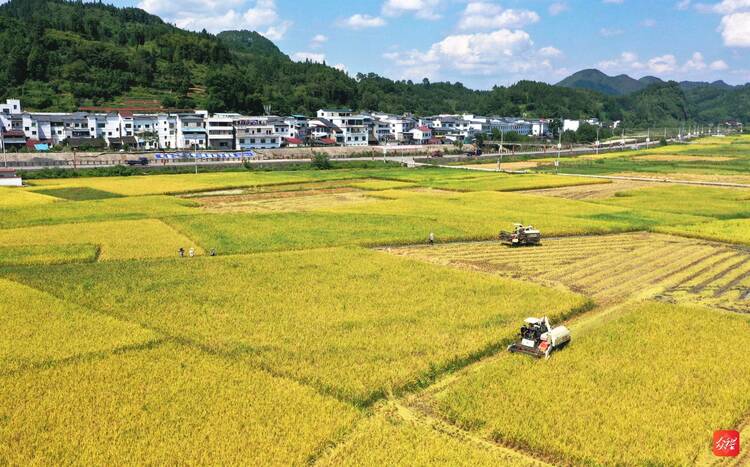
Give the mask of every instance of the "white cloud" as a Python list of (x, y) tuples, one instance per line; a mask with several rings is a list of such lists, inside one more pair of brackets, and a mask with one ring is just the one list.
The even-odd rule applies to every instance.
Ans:
[(719, 28), (725, 45), (731, 47), (750, 47), (750, 12), (743, 12), (729, 14), (723, 17)]
[(339, 22), (340, 25), (351, 29), (360, 29), (380, 27), (384, 26), (386, 23), (383, 18), (370, 16), (365, 14), (355, 14)]
[(681, 0), (676, 3), (675, 8), (679, 10), (684, 11), (689, 9), (691, 5), (691, 0)]
[(651, 18), (644, 18), (639, 24), (643, 27), (655, 27), (657, 23), (655, 19)]
[(306, 52), (298, 52), (293, 54), (291, 58), (296, 61), (300, 62), (309, 61), (319, 63), (324, 63), (326, 58), (325, 54), (320, 53)]
[(717, 60), (712, 62), (709, 66), (710, 69), (714, 71), (722, 71), (727, 70), (729, 69), (729, 65), (723, 60)]
[(316, 34), (311, 40), (310, 44), (311, 48), (318, 48), (322, 47), (323, 44), (328, 41), (328, 37), (322, 34)]
[(283, 20), (278, 12), (275, 0), (256, 0), (253, 6), (243, 10), (245, 0), (182, 0), (178, 2), (170, 0), (141, 0), (138, 6), (151, 13), (161, 16), (181, 28), (192, 30), (206, 30), (214, 33), (231, 29), (244, 29), (255, 30), (272, 40), (278, 40), (282, 38), (292, 24), (292, 21)]
[(708, 64), (701, 52), (694, 52), (689, 59), (680, 65), (676, 57), (672, 54), (668, 54), (657, 56), (645, 61), (640, 61), (638, 55), (632, 52), (623, 52), (621, 55), (613, 59), (599, 62), (598, 67), (605, 71), (612, 73), (622, 73), (637, 72), (641, 74), (668, 75), (690, 75), (697, 72), (714, 71), (724, 71), (730, 67), (722, 60), (716, 60)]
[(625, 32), (621, 29), (617, 28), (601, 28), (599, 31), (600, 35), (604, 37), (612, 37), (620, 35), (624, 33)]
[(383, 14), (387, 16), (399, 16), (403, 14), (414, 14), (417, 18), (429, 20), (436, 20), (442, 16), (436, 11), (440, 4), (440, 0), (386, 0), (382, 8)]
[(621, 53), (619, 57), (612, 59), (599, 62), (598, 67), (606, 71), (614, 71), (621, 72), (619, 71), (638, 70), (642, 69), (646, 66), (639, 61), (638, 55), (632, 52), (625, 51)]
[(538, 50), (538, 54), (541, 56), (546, 57), (559, 57), (563, 55), (561, 51), (560, 50), (556, 48), (551, 46), (547, 46), (542, 48)]
[(704, 70), (707, 66), (704, 60), (703, 55), (699, 52), (695, 52), (689, 60), (683, 65), (682, 69), (687, 72), (691, 71), (695, 71)]
[(529, 78), (528, 73), (538, 73), (540, 79), (555, 71), (553, 60), (562, 55), (562, 51), (550, 46), (535, 50), (533, 42), (528, 33), (522, 30), (499, 29), (495, 31), (452, 35), (445, 37), (425, 51), (417, 50), (384, 53), (383, 57), (392, 62), (401, 74), (400, 78), (407, 79), (420, 80), (425, 77), (438, 80), (443, 72), (452, 72), (466, 76), (482, 76), (495, 78), (500, 74), (524, 74), (523, 78)]
[(471, 1), (466, 7), (459, 22), (458, 27), (461, 30), (469, 30), (473, 31), (501, 29), (504, 28), (520, 28), (538, 22), (540, 18), (537, 13), (529, 10), (524, 10), (504, 9), (498, 5), (486, 2), (478, 1)]
[(715, 12), (723, 14), (727, 14), (732, 13), (738, 11), (750, 9), (750, 0), (724, 0), (719, 3), (712, 6), (711, 9)]
[(555, 16), (569, 9), (567, 3), (563, 2), (554, 2), (556, 3), (552, 3), (548, 8), (548, 11), (550, 15)]
[(346, 66), (344, 64), (340, 63), (339, 64), (333, 65), (333, 68), (337, 69), (343, 72), (348, 74), (348, 70)]
[(625, 1), (623, 0), (603, 0), (603, 3), (608, 4), (621, 4)]
[(677, 61), (675, 56), (671, 54), (667, 54), (655, 57), (648, 60), (647, 65), (647, 69), (652, 73), (657, 74), (661, 74), (670, 72), (674, 71), (677, 66)]

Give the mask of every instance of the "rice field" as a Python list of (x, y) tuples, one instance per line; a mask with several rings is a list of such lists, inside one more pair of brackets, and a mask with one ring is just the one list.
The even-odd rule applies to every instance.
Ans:
[(403, 465), (493, 466), (504, 465), (541, 467), (545, 464), (527, 456), (482, 440), (471, 439), (457, 429), (430, 419), (423, 419), (404, 407), (396, 404), (388, 404), (381, 409), (378, 414), (359, 423), (353, 433), (348, 436), (346, 442), (339, 445), (321, 458), (319, 464), (323, 466)]
[[(140, 259), (176, 256), (179, 248), (194, 248), (197, 254), (203, 254), (202, 247), (158, 219), (67, 224), (7, 229), (0, 229), (0, 246), (13, 247), (11, 253), (21, 247), (26, 247), (26, 255), (3, 260), (7, 263), (24, 263), (25, 259), (38, 263), (44, 262), (50, 264), (64, 262), (73, 254), (73, 259), (80, 258), (80, 245), (95, 245), (98, 249), (97, 258), (102, 261), (113, 260)], [(2, 248), (0, 248), (0, 258), (2, 258)]]
[(156, 334), (135, 324), (120, 321), (104, 314), (93, 312), (30, 287), (4, 279), (0, 279), (0, 314), (3, 318), (3, 332), (0, 336), (0, 375), (6, 375), (28, 368), (51, 366), (56, 362), (66, 361), (106, 351), (147, 344), (158, 339)]
[(245, 464), (249, 458), (258, 465), (303, 465), (331, 440), (340, 436), (362, 415), (355, 409), (294, 382), (251, 369), (244, 365), (176, 344), (164, 343), (129, 352), (109, 354), (102, 358), (83, 359), (77, 362), (0, 377), (0, 421), (0, 458), (10, 464), (79, 464), (92, 465), (133, 464)]
[[(439, 168), (387, 169), (262, 171), (41, 180), (24, 189), (0, 189), (0, 364), (0, 465), (242, 464), (287, 465), (716, 465), (708, 448), (713, 429), (740, 429), (746, 438), (750, 416), (749, 364), (741, 349), (750, 336), (750, 228), (749, 190), (599, 180), (546, 174), (514, 175)], [(578, 161), (608, 170), (646, 156), (643, 165), (684, 169), (700, 177), (738, 177), (749, 146), (742, 138), (716, 140)], [(511, 356), (505, 351), (525, 317), (544, 315), (572, 329), (572, 344), (545, 362)], [(499, 244), (496, 234), (518, 221), (543, 231), (542, 246), (516, 249)], [(197, 257), (178, 258), (178, 249), (193, 247)]]
[(536, 174), (511, 175), (500, 173), (488, 173), (481, 176), (476, 176), (469, 178), (450, 180), (438, 180), (427, 183), (427, 187), (438, 189), (458, 191), (515, 191), (595, 184), (607, 184), (609, 180), (569, 177), (562, 177), (554, 175)]
[[(231, 355), (250, 364), (313, 386), (327, 394), (362, 405), (430, 378), (460, 361), (478, 358), (512, 336), (518, 322), (529, 310), (543, 308), (558, 319), (587, 308), (588, 300), (576, 294), (414, 262), (367, 250), (334, 249), (262, 255), (142, 262), (111, 262), (98, 264), (48, 267), (43, 271), (31, 268), (8, 270), (8, 277), (86, 308), (100, 310), (125, 321), (139, 323), (168, 336), (185, 339), (211, 351)], [(138, 286), (149, 293), (133, 293), (132, 278), (138, 278)]]
[(23, 208), (54, 203), (59, 200), (53, 197), (48, 196), (30, 191), (16, 188), (0, 187), (0, 211), (16, 208)]
[(717, 427), (736, 426), (750, 410), (750, 380), (744, 376), (750, 371), (750, 358), (729, 358), (717, 348), (739, 348), (750, 336), (750, 322), (743, 316), (722, 314), (702, 307), (687, 307), (647, 302), (636, 305), (594, 332), (579, 334), (573, 344), (548, 361), (514, 358), (506, 354), (457, 380), (447, 389), (430, 396), (428, 402), (448, 420), (470, 431), (506, 446), (521, 449), (557, 464), (590, 465), (691, 465), (710, 448), (711, 435)]
[(6, 246), (0, 246), (0, 266), (21, 265), (48, 265), (70, 263), (74, 263), (93, 262), (97, 260), (100, 252), (99, 246), (86, 244), (66, 244), (62, 245), (38, 244), (36, 245)]

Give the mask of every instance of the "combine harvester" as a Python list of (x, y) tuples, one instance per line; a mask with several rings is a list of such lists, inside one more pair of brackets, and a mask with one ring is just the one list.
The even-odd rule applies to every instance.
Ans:
[(562, 325), (554, 328), (551, 326), (547, 317), (539, 318), (530, 317), (525, 320), (525, 324), (521, 328), (518, 340), (514, 343), (508, 346), (508, 351), (512, 353), (521, 353), (539, 358), (549, 358), (551, 352), (562, 348), (571, 341), (571, 334), (567, 327)]
[(530, 225), (528, 226), (523, 226), (522, 224), (516, 223), (512, 232), (505, 231), (501, 231), (498, 238), (503, 242), (513, 246), (521, 246), (538, 245), (541, 241), (541, 232)]

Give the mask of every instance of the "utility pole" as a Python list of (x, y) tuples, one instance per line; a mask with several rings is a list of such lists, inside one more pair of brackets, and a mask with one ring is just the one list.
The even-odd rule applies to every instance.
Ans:
[(596, 148), (596, 154), (598, 157), (599, 153), (600, 140), (599, 138), (600, 126), (597, 126), (597, 131), (595, 144)]
[(562, 146), (561, 141), (561, 136), (562, 132), (559, 132), (558, 135), (558, 146), (557, 144), (558, 150), (557, 155), (557, 159), (555, 163), (556, 172), (554, 173), (558, 174), (559, 170), (561, 151)]
[(501, 165), (503, 156), (504, 148), (504, 132), (501, 125), (501, 135), (500, 152), (500, 156), (498, 160), (498, 170), (501, 170)]
[(4, 162), (4, 166), (7, 167), (7, 156), (4, 139), (4, 135), (2, 131), (2, 129), (0, 129), (0, 144), (2, 145), (2, 149)]
[(198, 173), (198, 155), (197, 153), (198, 143), (194, 141), (193, 146), (194, 149), (193, 154), (194, 159), (195, 175), (199, 174)]

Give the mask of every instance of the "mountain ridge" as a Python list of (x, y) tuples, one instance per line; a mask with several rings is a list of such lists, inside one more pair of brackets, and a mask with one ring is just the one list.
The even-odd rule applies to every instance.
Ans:
[[(626, 74), (611, 76), (597, 69), (593, 68), (578, 71), (558, 82), (556, 86), (566, 87), (574, 89), (588, 89), (612, 96), (625, 96), (644, 89), (650, 85), (666, 83), (666, 81), (654, 76), (646, 76), (636, 79)], [(682, 81), (678, 83), (683, 90), (687, 90), (704, 87), (708, 87), (726, 90), (734, 89), (737, 87), (728, 84), (721, 79), (713, 82), (693, 81)]]

